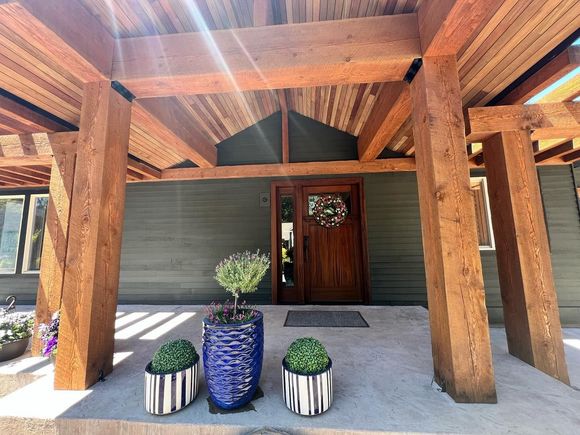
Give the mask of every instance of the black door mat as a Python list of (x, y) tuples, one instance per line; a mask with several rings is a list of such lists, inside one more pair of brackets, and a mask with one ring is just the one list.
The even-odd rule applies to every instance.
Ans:
[(284, 326), (287, 327), (337, 327), (341, 328), (350, 327), (357, 327), (361, 328), (370, 327), (359, 311), (325, 311), (321, 310), (305, 311), (301, 311), (289, 310), (286, 319)]

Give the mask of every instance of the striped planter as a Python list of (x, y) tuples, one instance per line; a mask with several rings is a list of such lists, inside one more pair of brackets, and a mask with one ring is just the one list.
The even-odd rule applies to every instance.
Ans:
[(162, 374), (155, 374), (150, 371), (151, 362), (146, 366), (145, 373), (145, 408), (147, 412), (157, 415), (164, 415), (173, 413), (180, 410), (188, 405), (196, 398), (199, 391), (199, 356), (197, 361), (190, 367), (176, 373)]
[(283, 394), (286, 405), (290, 410), (298, 414), (308, 416), (318, 415), (323, 413), (329, 409), (333, 400), (332, 361), (330, 361), (328, 367), (324, 372), (314, 375), (302, 375), (294, 373), (287, 368), (285, 360), (282, 361), (283, 382)]

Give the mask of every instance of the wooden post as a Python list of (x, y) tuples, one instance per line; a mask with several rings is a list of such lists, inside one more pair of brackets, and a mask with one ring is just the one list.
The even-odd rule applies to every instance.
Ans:
[(501, 132), (484, 141), (484, 153), (493, 225), (496, 241), (496, 253), (509, 352), (513, 355), (564, 383), (569, 384), (569, 380), (564, 351), (557, 299), (552, 270), (548, 239), (538, 179), (535, 166), (530, 132), (526, 130)]
[[(65, 262), (68, 240), (68, 232), (70, 212), (70, 204), (72, 195), (76, 156), (76, 141), (71, 144), (61, 144), (57, 143), (51, 144), (53, 153), (49, 191), (49, 198), (43, 242), (38, 292), (37, 294), (35, 332), (41, 323), (46, 323), (50, 321), (53, 313), (60, 309), (64, 277)], [(41, 355), (42, 345), (38, 337), (35, 333), (32, 346), (32, 354), (36, 356)]]
[(69, 240), (66, 260), (55, 382), (55, 389), (83, 390), (94, 384), (99, 378), (111, 372), (114, 346), (114, 327), (119, 275), (121, 241), (124, 212), (128, 146), (131, 110), (131, 103), (113, 89), (108, 81), (85, 84), (80, 126), (69, 230)]
[(476, 402), (493, 403), (497, 402), (492, 361), (487, 312), (485, 304), (484, 288), (475, 219), (475, 211), (471, 196), (461, 99), (456, 60), (454, 56), (423, 58), (423, 65), (411, 85), (419, 199), (427, 285), (435, 380), (456, 402)]

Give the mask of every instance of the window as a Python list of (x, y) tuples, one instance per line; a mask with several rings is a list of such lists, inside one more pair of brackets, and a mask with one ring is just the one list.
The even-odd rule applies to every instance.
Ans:
[(4, 274), (8, 273), (11, 274), (16, 272), (22, 220), (23, 209), (25, 197), (22, 195), (16, 195), (14, 196), (0, 196), (0, 273)]
[(473, 196), (476, 215), (476, 220), (479, 242), (480, 250), (491, 250), (495, 249), (493, 230), (491, 223), (491, 213), (489, 207), (489, 202), (486, 178), (484, 177), (478, 177), (476, 178), (471, 178), (471, 188)]
[(44, 234), (48, 201), (48, 195), (44, 194), (31, 195), (30, 200), (29, 212), (27, 228), (22, 272), (39, 272)]

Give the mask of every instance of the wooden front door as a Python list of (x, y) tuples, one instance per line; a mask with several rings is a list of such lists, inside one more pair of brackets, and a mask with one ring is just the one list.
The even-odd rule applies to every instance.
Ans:
[[(358, 185), (345, 185), (317, 186), (305, 186), (302, 191), (303, 213), (304, 273), (304, 281), (306, 302), (312, 303), (325, 302), (363, 302), (361, 239), (361, 225), (360, 221)], [(326, 194), (333, 194), (341, 196), (348, 208), (348, 214), (345, 221), (340, 226), (333, 228), (326, 228), (317, 223), (313, 215), (313, 208), (316, 201), (319, 197)]]
[[(305, 180), (272, 184), (272, 224), (274, 229), (272, 238), (273, 282), (273, 298), (275, 303), (369, 303), (368, 290), (364, 203), (362, 193), (362, 179), (334, 179), (330, 180)], [(316, 222), (313, 211), (317, 199), (326, 194), (339, 195), (347, 205), (348, 213), (344, 222), (339, 227), (327, 228)]]

